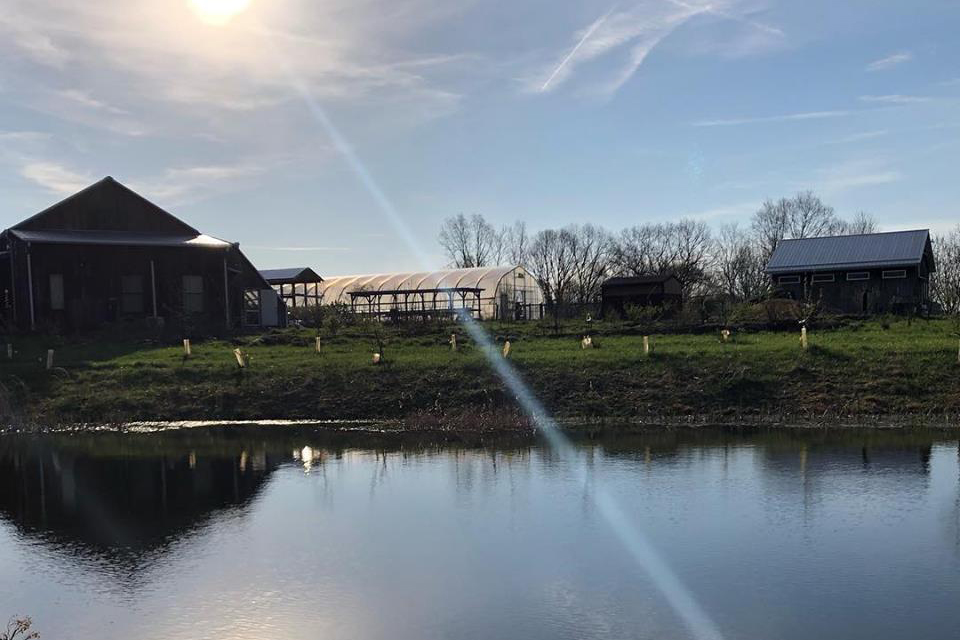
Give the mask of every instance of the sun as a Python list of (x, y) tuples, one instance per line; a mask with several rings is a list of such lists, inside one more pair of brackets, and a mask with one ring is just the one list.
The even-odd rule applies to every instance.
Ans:
[(229, 22), (233, 18), (248, 8), (251, 0), (188, 0), (190, 7), (198, 16), (202, 20), (210, 24), (219, 25), (223, 25)]

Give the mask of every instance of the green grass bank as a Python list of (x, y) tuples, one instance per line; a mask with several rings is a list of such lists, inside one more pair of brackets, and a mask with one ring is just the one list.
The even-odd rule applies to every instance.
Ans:
[[(229, 419), (333, 419), (482, 420), (514, 406), (514, 398), (491, 369), (484, 352), (459, 326), (430, 324), (401, 327), (345, 326), (333, 333), (320, 331), (320, 352), (315, 347), (316, 330), (298, 329), (193, 342), (189, 359), (180, 344), (164, 344), (141, 335), (114, 334), (73, 338), (13, 337), (14, 358), (0, 351), (0, 415), (5, 424), (116, 423), (141, 420)], [(504, 340), (512, 341), (509, 359), (549, 411), (562, 418), (661, 422), (862, 423), (900, 421), (907, 423), (954, 424), (960, 412), (960, 370), (956, 324), (946, 320), (878, 320), (810, 330), (808, 350), (801, 349), (798, 331), (737, 332), (725, 343), (717, 332), (651, 335), (652, 352), (644, 353), (641, 327), (624, 323), (595, 323), (590, 329), (595, 348), (581, 349), (582, 323), (568, 323), (556, 330), (544, 324), (484, 324), (496, 343), (497, 358)], [(248, 356), (248, 365), (241, 370), (232, 351), (239, 346)], [(384, 361), (375, 366), (371, 355), (383, 345)], [(54, 348), (54, 368), (46, 370), (46, 352)], [(450, 333), (458, 334), (458, 351), (450, 350)]]

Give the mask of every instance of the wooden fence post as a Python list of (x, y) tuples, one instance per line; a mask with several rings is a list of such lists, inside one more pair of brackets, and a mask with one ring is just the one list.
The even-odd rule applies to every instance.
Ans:
[(48, 349), (46, 359), (46, 369), (49, 370), (53, 368), (54, 358), (54, 349)]
[(190, 339), (183, 339), (183, 341), (184, 355), (187, 357), (191, 356), (191, 348)]
[(800, 338), (802, 348), (805, 350), (808, 348), (808, 338), (806, 325), (801, 328), (801, 340)]
[(643, 336), (643, 350), (645, 355), (649, 355), (650, 351), (650, 347), (649, 336)]

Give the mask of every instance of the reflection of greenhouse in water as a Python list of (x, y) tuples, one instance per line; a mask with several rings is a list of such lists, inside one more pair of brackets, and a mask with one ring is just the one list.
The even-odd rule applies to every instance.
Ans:
[(331, 277), (320, 283), (323, 304), (345, 304), (358, 313), (384, 317), (428, 317), (466, 312), (479, 319), (535, 319), (540, 318), (543, 300), (542, 294), (534, 279), (520, 265), (432, 271)]

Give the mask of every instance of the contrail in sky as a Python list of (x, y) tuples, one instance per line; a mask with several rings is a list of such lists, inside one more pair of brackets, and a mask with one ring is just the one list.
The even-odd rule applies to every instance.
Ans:
[(584, 35), (557, 67), (547, 79), (539, 90), (541, 92), (545, 91), (556, 77), (563, 69), (582, 46), (605, 21), (612, 13), (616, 5), (609, 10), (609, 11), (596, 21), (589, 27)]

